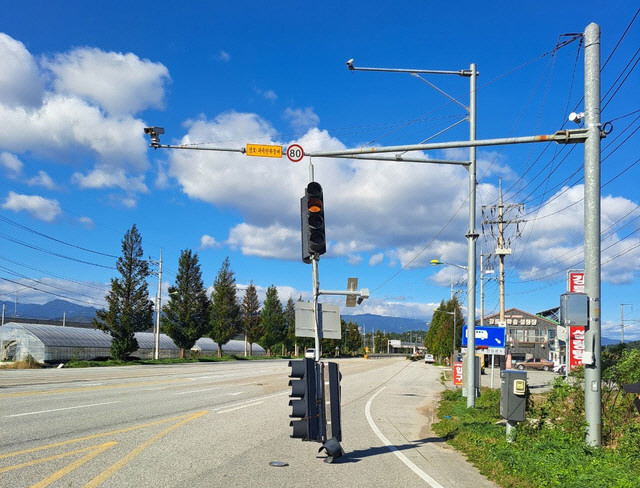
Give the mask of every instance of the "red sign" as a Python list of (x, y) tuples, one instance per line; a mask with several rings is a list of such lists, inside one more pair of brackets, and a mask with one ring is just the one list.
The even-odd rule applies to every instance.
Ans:
[(576, 367), (583, 365), (584, 343), (584, 326), (570, 326), (569, 349), (569, 372)]
[(463, 384), (463, 363), (461, 362), (454, 362), (453, 369), (453, 385), (456, 386), (462, 386)]
[(568, 292), (583, 293), (585, 292), (584, 271), (568, 271)]

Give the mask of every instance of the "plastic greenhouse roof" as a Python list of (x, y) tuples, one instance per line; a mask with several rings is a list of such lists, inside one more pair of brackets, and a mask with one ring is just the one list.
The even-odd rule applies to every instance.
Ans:
[(109, 348), (111, 345), (111, 336), (107, 333), (98, 330), (72, 327), (66, 327), (40, 324), (10, 323), (4, 326), (15, 330), (24, 329), (40, 340), (45, 346), (56, 347), (86, 347)]
[[(72, 327), (67, 327), (52, 325), (8, 322), (4, 327), (0, 327), (0, 336), (5, 335), (12, 330), (14, 334), (19, 331), (26, 331), (42, 342), (45, 347), (63, 347), (110, 348), (112, 341), (111, 334), (95, 329)], [(154, 332), (137, 332), (135, 335), (140, 349), (147, 349), (152, 350), (154, 346)], [(204, 337), (197, 340), (195, 347), (202, 351), (217, 351), (217, 343), (209, 338)], [(164, 334), (159, 335), (159, 349), (164, 350), (179, 350), (171, 338)], [(244, 346), (243, 341), (233, 340), (223, 347), (227, 350), (241, 351)], [(263, 348), (257, 344), (253, 344), (254, 351), (264, 352)]]

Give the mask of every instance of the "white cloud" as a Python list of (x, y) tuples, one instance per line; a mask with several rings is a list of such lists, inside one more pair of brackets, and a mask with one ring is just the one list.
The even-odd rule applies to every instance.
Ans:
[(1, 32), (0, 34), (0, 105), (16, 108), (30, 108), (39, 106), (41, 102), (44, 91), (43, 77), (38, 69), (37, 63), (22, 43)]
[(218, 58), (219, 60), (225, 62), (229, 62), (231, 59), (231, 57), (229, 53), (223, 50), (221, 50)]
[(51, 190), (56, 190), (57, 186), (50, 176), (44, 171), (40, 170), (37, 175), (27, 181), (28, 186), (41, 186)]
[(12, 177), (21, 174), (24, 165), (19, 158), (12, 154), (7, 152), (2, 152), (0, 155), (0, 165), (8, 169), (12, 173)]
[(313, 112), (313, 108), (308, 107), (304, 109), (298, 109), (286, 108), (282, 118), (288, 121), (293, 128), (297, 130), (306, 130), (310, 128), (318, 126), (320, 120), (318, 115)]
[[(354, 264), (362, 260), (360, 253), (392, 248), (397, 248), (395, 259), (406, 263), (435, 237), (456, 210), (461, 209), (438, 240), (451, 249), (458, 249), (450, 242), (461, 242), (461, 256), (466, 256), (466, 232), (468, 215), (466, 199), (467, 175), (463, 168), (432, 165), (399, 165), (360, 161), (336, 160), (322, 158), (315, 164), (315, 177), (324, 187), (327, 234), (332, 255), (345, 256)], [(232, 229), (228, 243), (248, 253), (263, 256), (297, 259), (299, 243), (300, 198), (308, 181), (308, 167), (304, 164), (294, 164), (284, 159), (251, 158), (241, 154), (192, 151), (177, 151), (170, 154), (169, 176), (176, 179), (188, 196), (219, 206), (227, 206), (237, 209), (244, 219), (244, 225)], [(181, 139), (182, 145), (197, 141), (217, 141), (217, 145), (229, 147), (244, 141), (258, 141), (265, 144), (289, 145), (275, 138), (276, 132), (270, 124), (254, 114), (228, 112), (210, 120), (203, 119), (187, 122), (188, 134)], [(327, 132), (313, 128), (296, 140), (308, 151), (344, 149), (344, 145)], [(430, 253), (414, 264), (424, 266), (434, 257)], [(282, 241), (288, 235), (291, 242)]]
[(230, 230), (229, 237), (226, 243), (233, 249), (240, 248), (243, 254), (267, 258), (290, 259), (295, 259), (299, 258), (300, 252), (299, 243), (300, 233), (285, 227), (274, 224), (264, 228), (243, 223), (237, 225)]
[(86, 229), (91, 229), (95, 227), (95, 224), (93, 220), (89, 217), (85, 216), (81, 216), (78, 220)]
[(265, 99), (273, 101), (277, 100), (277, 94), (272, 90), (267, 90), (262, 93), (262, 94)]
[[(15, 153), (14, 158), (3, 156), (2, 164), (17, 169), (19, 165), (15, 159), (28, 152), (37, 157), (72, 164), (84, 163), (88, 159), (97, 161), (93, 170), (89, 169), (84, 177), (75, 179), (85, 188), (98, 188), (98, 182), (105, 187), (120, 187), (135, 182), (132, 191), (146, 191), (146, 186), (141, 182), (140, 174), (148, 170), (147, 145), (142, 129), (146, 124), (130, 115), (147, 108), (162, 108), (165, 86), (170, 80), (167, 68), (161, 64), (140, 59), (136, 55), (108, 52), (90, 48), (75, 49), (66, 53), (54, 54), (38, 63), (21, 43), (4, 34), (0, 34), (0, 119), (4, 128), (0, 133), (0, 150), (5, 154)], [(94, 173), (116, 173), (117, 177), (97, 177)]]
[(47, 199), (43, 197), (35, 195), (23, 195), (10, 191), (8, 196), (2, 207), (3, 209), (12, 210), (15, 212), (24, 211), (30, 214), (35, 218), (48, 222), (53, 222), (61, 212), (58, 200)]
[(94, 169), (86, 175), (74, 173), (71, 180), (81, 188), (86, 189), (95, 189), (107, 187), (118, 187), (129, 192), (138, 192), (147, 193), (148, 189), (144, 182), (144, 176), (128, 177), (123, 169), (116, 169), (105, 167)]
[(369, 266), (376, 266), (384, 261), (384, 253), (377, 253), (370, 257), (369, 262)]
[(200, 242), (200, 249), (206, 249), (220, 247), (220, 244), (211, 236), (205, 234), (201, 237)]
[[(561, 278), (568, 267), (583, 267), (584, 251), (584, 185), (577, 185), (570, 188), (563, 188), (549, 198), (538, 211), (527, 217), (522, 238), (513, 242), (514, 252), (512, 259), (519, 263), (519, 278), (529, 280), (533, 279), (540, 280)], [(640, 270), (640, 237), (632, 233), (627, 224), (640, 214), (640, 207), (626, 198), (606, 196), (601, 199), (601, 230), (603, 234), (601, 243), (602, 261), (602, 280), (619, 285), (633, 282), (633, 275)]]
[(79, 48), (67, 53), (62, 53), (43, 61), (43, 65), (55, 74), (54, 86), (57, 92), (87, 99), (101, 106), (108, 112), (115, 115), (133, 114), (148, 108), (163, 108), (164, 86), (170, 79), (168, 71), (164, 65), (141, 59), (132, 53), (105, 52), (95, 48)]
[(277, 100), (278, 97), (276, 93), (272, 90), (263, 90), (259, 88), (255, 88), (255, 92), (266, 100), (273, 101)]

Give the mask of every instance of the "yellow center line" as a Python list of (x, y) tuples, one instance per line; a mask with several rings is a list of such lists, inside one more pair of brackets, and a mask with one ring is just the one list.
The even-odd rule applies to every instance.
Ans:
[(68, 474), (100, 454), (110, 448), (117, 444), (117, 442), (110, 442), (95, 446), (93, 451), (53, 474), (38, 483), (34, 484), (29, 488), (45, 488), (56, 481)]
[(45, 458), (35, 460), (2, 468), (0, 468), (0, 474), (6, 472), (22, 468), (31, 466), (53, 460), (59, 459), (81, 453), (88, 451), (98, 450), (101, 452), (110, 447), (117, 444), (117, 442), (108, 442), (101, 445), (84, 448), (60, 454), (55, 455)]
[(202, 411), (191, 416), (171, 426), (145, 442), (129, 453), (84, 486), (84, 488), (94, 488), (102, 484), (109, 478), (142, 452), (155, 442), (175, 429), (208, 413), (208, 411)]
[(161, 380), (141, 382), (110, 385), (91, 386), (49, 390), (30, 391), (2, 394), (0, 394), (0, 399), (7, 398), (11, 398), (28, 396), (45, 395), (64, 393), (92, 391), (131, 387), (145, 386), (157, 384), (162, 384), (184, 382), (189, 381), (185, 379), (174, 379), (172, 380)]
[[(0, 454), (0, 459), (18, 456), (52, 448), (85, 441), (116, 434), (124, 433), (174, 421), (190, 417), (190, 415), (188, 414), (151, 422), (144, 424), (134, 426), (120, 429), (104, 433), (96, 434), (76, 439), (69, 440), (29, 449), (23, 450), (5, 454)], [(208, 413), (206, 412), (201, 412), (201, 414)]]

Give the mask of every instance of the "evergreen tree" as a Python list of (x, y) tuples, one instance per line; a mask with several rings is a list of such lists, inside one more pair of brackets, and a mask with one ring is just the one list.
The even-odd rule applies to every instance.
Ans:
[(346, 347), (349, 352), (353, 355), (361, 349), (362, 345), (362, 337), (360, 333), (358, 328), (358, 324), (351, 321), (347, 322), (346, 341)]
[(169, 301), (163, 308), (164, 315), (160, 318), (162, 331), (168, 335), (181, 350), (181, 357), (184, 358), (185, 350), (190, 350), (201, 337), (207, 332), (209, 323), (210, 305), (202, 279), (198, 255), (188, 249), (182, 251), (179, 259), (178, 270), (175, 286), (169, 287)]
[(240, 307), (237, 301), (236, 294), (236, 286), (234, 274), (230, 267), (230, 262), (228, 257), (226, 257), (214, 281), (214, 289), (212, 293), (212, 301), (210, 317), (210, 336), (218, 345), (218, 357), (222, 357), (222, 346), (231, 340), (234, 336), (240, 332), (241, 325)]
[(424, 344), (428, 352), (440, 358), (448, 357), (453, 353), (454, 334), (454, 312), (456, 325), (455, 329), (455, 343), (456, 349), (460, 348), (462, 327), (464, 323), (464, 318), (456, 296), (447, 302), (443, 300), (433, 315), (431, 323), (425, 339)]
[(139, 348), (134, 332), (147, 330), (153, 326), (153, 302), (149, 299), (148, 286), (146, 280), (149, 275), (148, 262), (142, 259), (143, 253), (140, 235), (135, 224), (127, 231), (122, 241), (122, 256), (116, 261), (116, 268), (121, 277), (111, 279), (111, 290), (105, 298), (109, 308), (97, 311), (93, 323), (98, 329), (109, 332), (112, 337), (111, 354), (113, 358), (123, 360), (130, 354)]
[(286, 323), (282, 306), (278, 296), (276, 286), (272, 285), (267, 289), (266, 298), (262, 308), (261, 317), (262, 324), (264, 328), (264, 334), (262, 338), (262, 345), (267, 351), (267, 355), (270, 356), (272, 348), (278, 343), (284, 341), (286, 334)]
[(245, 292), (241, 306), (242, 322), (243, 330), (245, 337), (245, 341), (249, 342), (249, 355), (252, 356), (252, 349), (253, 343), (257, 342), (262, 336), (264, 332), (261, 322), (260, 309), (260, 305), (256, 289), (252, 281), (250, 283)]
[(285, 308), (284, 313), (286, 325), (286, 331), (285, 345), (287, 349), (294, 348), (296, 344), (295, 327), (295, 303), (292, 297), (290, 295)]

